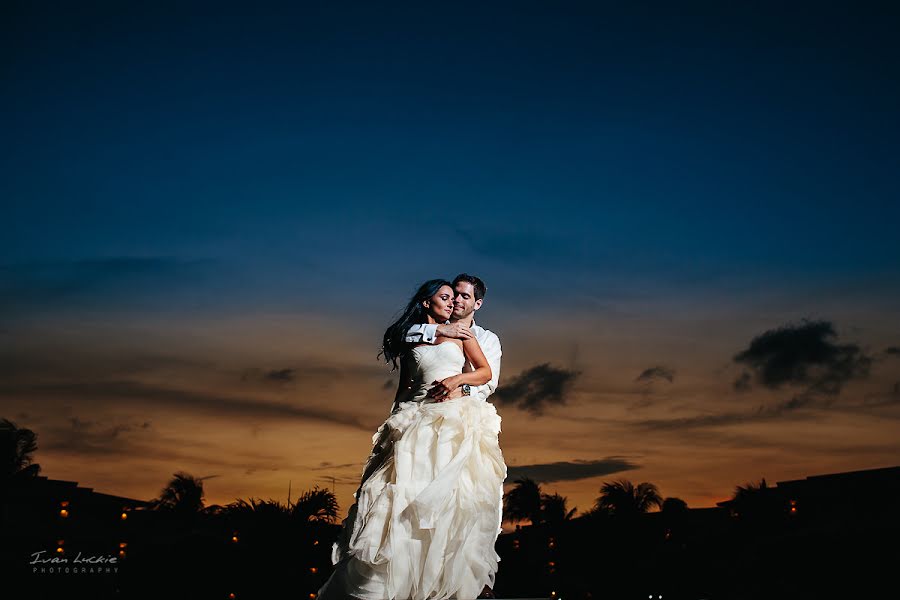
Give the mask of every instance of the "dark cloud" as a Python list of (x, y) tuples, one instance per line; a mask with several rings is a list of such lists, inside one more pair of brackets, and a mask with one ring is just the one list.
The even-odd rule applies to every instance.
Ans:
[(604, 459), (590, 461), (580, 460), (528, 465), (508, 466), (507, 483), (511, 483), (520, 477), (527, 476), (538, 482), (570, 481), (579, 480), (640, 468), (640, 466), (618, 457), (609, 457)]
[(662, 366), (655, 366), (646, 369), (634, 380), (637, 382), (645, 382), (649, 383), (658, 379), (665, 379), (670, 383), (674, 382), (675, 370)]
[(322, 461), (318, 466), (309, 468), (313, 470), (342, 469), (352, 467), (357, 468), (361, 468), (364, 464), (360, 462), (337, 464), (335, 464), (328, 461)]
[[(872, 360), (854, 344), (837, 344), (831, 340), (837, 337), (832, 323), (825, 321), (809, 321), (805, 319), (801, 325), (789, 325), (767, 331), (753, 339), (748, 348), (732, 357), (735, 362), (746, 365), (755, 376), (756, 380), (767, 388), (778, 389), (784, 385), (804, 385), (809, 393), (839, 394), (843, 385), (852, 379), (867, 377)], [(735, 383), (735, 389), (745, 389), (749, 384), (744, 374)]]
[(509, 381), (499, 386), (491, 398), (506, 406), (513, 406), (530, 412), (536, 415), (542, 414), (545, 407), (551, 405), (564, 405), (566, 400), (565, 394), (574, 380), (580, 373), (575, 371), (558, 368), (545, 363), (530, 368)]

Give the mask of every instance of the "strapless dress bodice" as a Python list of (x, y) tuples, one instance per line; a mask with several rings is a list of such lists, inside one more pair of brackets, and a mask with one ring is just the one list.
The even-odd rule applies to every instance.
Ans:
[(433, 381), (440, 381), (444, 379), (462, 373), (466, 360), (464, 352), (460, 345), (452, 342), (444, 342), (436, 345), (423, 345), (413, 347), (407, 356), (410, 371), (413, 383), (409, 401), (419, 401), (425, 399), (427, 392), (433, 385)]

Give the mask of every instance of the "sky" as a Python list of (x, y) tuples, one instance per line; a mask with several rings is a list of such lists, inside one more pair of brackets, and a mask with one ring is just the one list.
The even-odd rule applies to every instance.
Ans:
[(540, 2), (378, 3), (22, 2), (4, 2), (0, 16), (0, 120), (0, 415), (37, 433), (42, 474), (122, 496), (152, 499), (177, 470), (204, 478), (207, 504), (252, 497), (281, 499), (316, 486), (333, 488), (346, 515), (377, 428), (390, 412), (397, 375), (376, 358), (382, 333), (422, 280), (468, 272), (482, 277), (489, 289), (476, 321), (499, 335), (503, 350), (500, 385), (492, 399), (502, 419), (501, 445), (509, 471), (507, 489), (522, 475), (539, 480), (544, 492), (565, 495), (578, 514), (591, 508), (604, 481), (648, 482), (698, 508), (729, 498), (737, 485), (900, 464), (900, 145), (899, 10), (888, 3), (752, 3)]

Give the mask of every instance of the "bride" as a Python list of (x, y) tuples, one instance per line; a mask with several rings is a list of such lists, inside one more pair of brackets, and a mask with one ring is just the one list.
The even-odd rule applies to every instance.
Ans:
[[(486, 585), (493, 587), (500, 557), (493, 548), (500, 531), (503, 485), (507, 471), (498, 441), (501, 419), (492, 404), (458, 389), (489, 382), (491, 369), (476, 339), (438, 338), (435, 344), (410, 344), (403, 341), (410, 326), (419, 323), (443, 323), (453, 314), (454, 292), (450, 282), (435, 278), (422, 284), (399, 319), (385, 331), (381, 354), (395, 367), (400, 366), (400, 383), (390, 415), (373, 436), (373, 450), (366, 463), (360, 485), (332, 553), (333, 573), (317, 593), (318, 600), (343, 599), (380, 600), (474, 600)], [(475, 370), (463, 372), (467, 357)]]

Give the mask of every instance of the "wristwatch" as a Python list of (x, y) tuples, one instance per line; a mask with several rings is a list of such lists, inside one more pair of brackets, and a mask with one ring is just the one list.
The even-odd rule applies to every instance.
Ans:
[(462, 387), (462, 395), (465, 396), (470, 396), (471, 394), (471, 388), (470, 384), (463, 384)]

